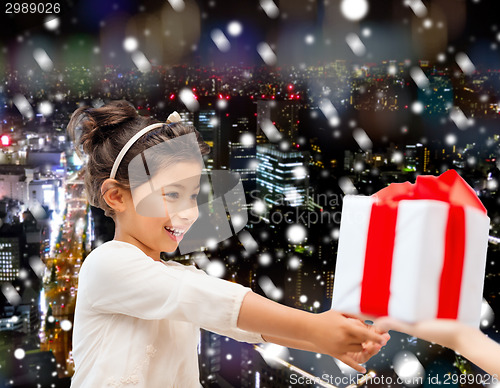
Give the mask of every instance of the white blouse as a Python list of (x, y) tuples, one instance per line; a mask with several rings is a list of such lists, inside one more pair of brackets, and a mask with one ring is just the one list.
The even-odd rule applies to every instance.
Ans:
[(199, 340), (200, 327), (241, 341), (252, 343), (264, 342), (260, 334), (243, 331), (236, 326), (243, 298), (250, 289), (234, 283), (210, 276), (192, 266), (186, 266), (170, 261), (166, 263), (155, 261), (134, 245), (124, 242), (113, 240), (103, 244), (91, 252), (85, 260), (80, 272), (73, 331), (73, 357), (76, 365), (71, 388), (127, 387), (142, 388), (181, 388), (200, 387), (197, 348)]

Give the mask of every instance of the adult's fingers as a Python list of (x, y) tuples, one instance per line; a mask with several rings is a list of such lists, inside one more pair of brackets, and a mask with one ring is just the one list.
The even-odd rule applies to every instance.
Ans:
[(392, 330), (409, 334), (413, 334), (415, 327), (411, 325), (395, 319), (388, 317), (383, 317), (378, 319), (374, 323), (374, 327), (378, 328), (379, 330), (386, 331)]

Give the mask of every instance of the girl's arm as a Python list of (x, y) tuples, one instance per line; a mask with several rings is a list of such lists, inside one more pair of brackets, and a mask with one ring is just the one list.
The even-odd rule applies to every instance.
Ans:
[(425, 321), (411, 325), (386, 317), (376, 320), (375, 325), (383, 330), (394, 330), (424, 339), (430, 342), (434, 342), (454, 350), (461, 354), (469, 360), (490, 374), (500, 376), (500, 345), (486, 336), (479, 330), (465, 325), (457, 321), (441, 319)]
[[(260, 333), (266, 341), (273, 342), (285, 346), (331, 355), (360, 372), (365, 372), (365, 369), (357, 363), (364, 362), (367, 355), (371, 356), (375, 348), (379, 350), (387, 341), (386, 337), (367, 328), (365, 324), (358, 320), (348, 318), (337, 312), (332, 310), (316, 314), (288, 307), (272, 301), (252, 292), (248, 292), (245, 296), (239, 313), (237, 325), (240, 329)], [(376, 344), (371, 346), (369, 340)]]

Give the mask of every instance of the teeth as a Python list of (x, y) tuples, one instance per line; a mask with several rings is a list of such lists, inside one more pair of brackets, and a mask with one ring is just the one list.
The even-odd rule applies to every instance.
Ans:
[(175, 236), (179, 236), (183, 234), (185, 232), (182, 230), (178, 229), (169, 227), (165, 227), (165, 229)]

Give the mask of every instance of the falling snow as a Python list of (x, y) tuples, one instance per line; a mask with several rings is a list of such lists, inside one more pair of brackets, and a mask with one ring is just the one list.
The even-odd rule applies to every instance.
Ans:
[(299, 224), (295, 224), (288, 227), (286, 234), (289, 241), (294, 244), (299, 244), (303, 242), (307, 237), (307, 230), (304, 225)]
[(270, 66), (276, 65), (277, 61), (277, 56), (269, 45), (269, 44), (265, 42), (262, 42), (257, 45), (257, 51), (260, 56), (265, 63)]
[(139, 45), (138, 40), (134, 37), (127, 37), (123, 42), (123, 48), (128, 52), (133, 52), (138, 49)]
[(361, 56), (365, 55), (366, 51), (366, 47), (365, 46), (357, 34), (353, 33), (349, 33), (348, 35), (347, 33), (345, 40), (348, 45), (356, 56)]
[(190, 89), (186, 88), (185, 88), (180, 91), (179, 96), (179, 97), (184, 105), (191, 111), (195, 111), (199, 109), (199, 104), (193, 93)]
[(135, 50), (131, 55), (132, 60), (137, 67), (141, 72), (146, 73), (150, 72), (152, 68), (152, 66), (150, 62), (145, 55), (145, 54), (138, 50)]
[(467, 55), (467, 54), (466, 54), (462, 52), (456, 54), (455, 58), (457, 63), (464, 73), (468, 75), (472, 74), (475, 70), (475, 66)]
[(347, 19), (351, 21), (356, 21), (360, 20), (365, 17), (368, 12), (369, 8), (369, 4), (367, 0), (342, 0), (340, 4), (340, 9), (343, 16)]
[(355, 140), (358, 144), (360, 148), (366, 151), (371, 149), (373, 147), (373, 143), (369, 137), (364, 130), (360, 128), (356, 128), (353, 132), (353, 136)]
[(234, 37), (240, 36), (243, 31), (243, 26), (240, 22), (236, 21), (232, 21), (228, 24), (227, 29), (228, 34)]
[(47, 72), (53, 70), (54, 66), (53, 62), (45, 50), (41, 48), (38, 48), (33, 51), (33, 56), (35, 60), (38, 64), (42, 70)]
[(227, 52), (231, 49), (231, 45), (229, 41), (221, 29), (213, 29), (210, 35), (212, 40), (217, 47), (222, 53)]
[(223, 277), (226, 271), (226, 269), (225, 265), (222, 261), (218, 260), (213, 260), (206, 266), (206, 270), (209, 275), (221, 278)]
[(276, 5), (273, 0), (260, 0), (260, 5), (261, 7), (269, 18), (274, 19), (278, 17), (280, 12), (279, 13), (279, 9)]

